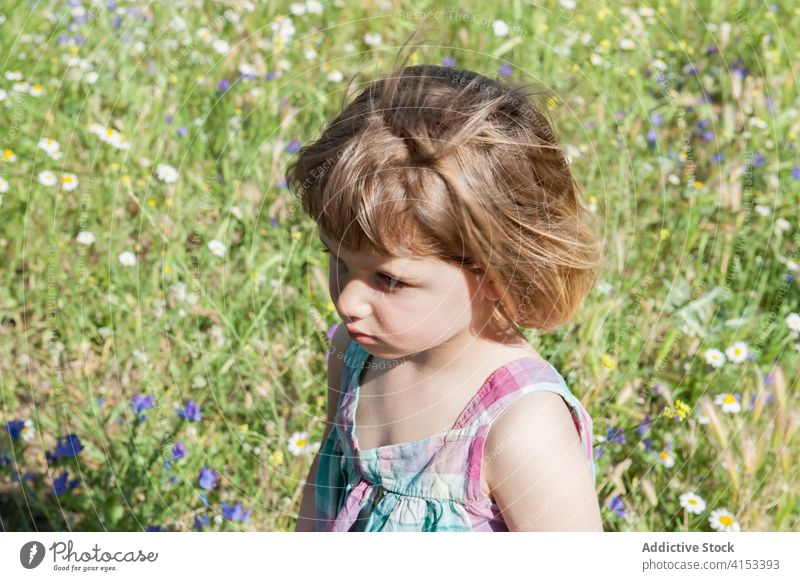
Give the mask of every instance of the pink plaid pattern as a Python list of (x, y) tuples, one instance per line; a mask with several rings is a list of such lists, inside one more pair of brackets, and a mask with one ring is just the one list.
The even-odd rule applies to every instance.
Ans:
[(592, 419), (550, 363), (530, 357), (521, 358), (499, 368), (490, 376), (464, 409), (452, 429), (415, 441), (361, 450), (354, 434), (355, 414), (358, 401), (361, 375), (370, 354), (353, 340), (345, 353), (342, 387), (335, 424), (322, 446), (316, 482), (316, 531), (508, 531), (497, 505), (481, 490), (481, 465), (485, 441), (493, 420), (506, 408), (519, 398), (529, 393), (546, 390), (560, 394), (568, 405), (594, 479), (596, 475), (592, 445)]

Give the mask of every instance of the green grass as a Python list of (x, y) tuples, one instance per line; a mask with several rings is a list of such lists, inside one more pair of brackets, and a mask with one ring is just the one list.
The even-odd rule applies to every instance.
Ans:
[[(270, 24), (290, 3), (270, 3), (226, 20), (220, 3), (152, 4), (138, 18), (123, 1), (118, 15), (101, 5), (71, 31), (67, 3), (11, 3), (1, 26), (0, 149), (11, 149), (17, 161), (0, 161), (0, 175), (8, 186), (0, 206), (0, 422), (31, 419), (36, 432), (28, 441), (0, 433), (0, 502), (0, 524), (4, 530), (191, 530), (196, 517), (210, 516), (206, 530), (292, 530), (314, 446), (296, 457), (287, 447), (293, 433), (308, 432), (308, 444), (318, 443), (324, 429), (326, 331), (338, 321), (326, 287), (325, 262), (311, 222), (282, 183), (291, 140), (311, 140), (338, 109), (345, 83), (326, 80), (334, 68), (362, 85), (388, 69), (397, 48), (416, 27), (425, 26), (430, 44), (415, 62), (438, 62), (449, 56), (459, 66), (493, 76), (508, 62), (514, 79), (538, 80), (555, 89), (561, 101), (551, 112), (561, 141), (570, 146), (574, 172), (601, 218), (607, 251), (601, 287), (589, 295), (574, 322), (553, 334), (528, 336), (562, 373), (594, 418), (598, 492), (606, 530), (710, 530), (709, 512), (727, 508), (745, 530), (797, 530), (800, 518), (796, 463), (798, 339), (785, 320), (799, 310), (798, 263), (800, 179), (793, 177), (800, 129), (795, 78), (800, 47), (787, 31), (800, 25), (800, 11), (788, 0), (737, 14), (718, 3), (653, 2), (650, 18), (633, 3), (612, 3), (607, 10), (515, 1), (500, 9), (473, 1), (459, 11), (429, 3), (405, 3), (402, 11), (365, 1), (292, 18), (296, 33), (275, 49)], [(737, 341), (746, 341), (755, 359), (714, 369), (704, 360), (707, 348), (725, 349)], [(66, 433), (77, 433), (85, 449), (76, 457), (48, 466), (44, 455)], [(38, 173), (47, 170), (77, 174), (80, 185), (71, 191), (39, 184)], [(93, 122), (127, 135), (131, 149), (116, 149), (88, 130)], [(214, 522), (223, 501), (253, 510), (247, 523)], [(204, 504), (197, 478), (202, 466), (214, 467), (221, 477)], [(130, 407), (134, 394), (153, 395), (156, 406), (138, 423)], [(687, 515), (677, 499), (692, 490), (708, 503), (701, 515)], [(727, 391), (741, 396), (741, 413), (724, 414), (712, 398)], [(200, 423), (182, 421), (174, 411), (190, 398), (202, 407)], [(79, 485), (55, 497), (49, 483), (66, 468)], [(230, 44), (224, 56), (197, 35), (201, 27)], [(42, 137), (57, 140), (64, 157), (55, 161), (36, 145)], [(162, 462), (179, 439), (189, 452), (167, 471)], [(39, 96), (14, 90), (13, 71), (43, 90)], [(171, 185), (155, 177), (159, 162), (178, 168), (179, 178)], [(258, 78), (234, 83), (241, 62), (257, 66)], [(691, 409), (684, 419), (662, 415), (679, 400)], [(624, 430), (625, 443), (604, 441), (608, 428)], [(117, 258), (124, 250), (137, 254), (136, 266), (124, 267)], [(215, 238), (226, 244), (224, 257), (215, 256), (206, 245)], [(490, 23), (505, 20), (512, 32), (498, 38)], [(668, 468), (657, 457), (669, 445), (675, 464)], [(90, 247), (75, 242), (79, 231), (95, 233)], [(624, 517), (608, 508), (617, 495), (624, 504)], [(710, 400), (710, 423), (699, 423), (698, 414)], [(85, 58), (87, 70), (68, 66), (69, 57)], [(383, 43), (370, 47), (363, 35), (378, 32)], [(642, 436), (635, 430), (647, 415), (653, 423)], [(181, 13), (186, 30), (167, 27)], [(36, 478), (14, 481), (14, 469)], [(622, 37), (635, 41), (632, 50), (619, 46)], [(178, 296), (179, 282), (196, 302)], [(83, 45), (58, 40), (83, 35)], [(90, 69), (98, 74), (94, 85), (84, 79)], [(440, 11), (423, 22), (419, 11)], [(733, 66), (749, 69), (742, 82)]]

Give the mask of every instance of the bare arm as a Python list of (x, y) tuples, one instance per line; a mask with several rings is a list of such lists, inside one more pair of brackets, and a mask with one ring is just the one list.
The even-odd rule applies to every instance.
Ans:
[(486, 449), (497, 452), (486, 465), (487, 483), (510, 531), (603, 531), (598, 499), (591, 477), (591, 471), (582, 451), (579, 436), (565, 402), (560, 395), (549, 392), (539, 392), (527, 395), (497, 417), (487, 437)]
[[(331, 345), (328, 351), (328, 367), (327, 380), (328, 384), (327, 423), (322, 440), (323, 444), (334, 424), (339, 397), (340, 384), (344, 361), (344, 353), (351, 340), (344, 325), (340, 323), (331, 341)], [(321, 445), (310, 467), (305, 484), (301, 504), (296, 523), (295, 532), (315, 532), (315, 485), (318, 467), (323, 446)]]

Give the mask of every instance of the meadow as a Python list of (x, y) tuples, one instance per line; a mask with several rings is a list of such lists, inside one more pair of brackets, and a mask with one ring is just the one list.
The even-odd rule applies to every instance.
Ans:
[(551, 335), (528, 331), (530, 342), (553, 363), (593, 416), (597, 487), (606, 531), (787, 531), (800, 529), (798, 370), (800, 366), (800, 180), (798, 75), (800, 7), (788, 0), (743, 7), (708, 1), (578, 3), (572, 0), (442, 3), (373, 1), (239, 2), (10, 1), (0, 18), (0, 530), (123, 531), (293, 530), (306, 475), (323, 433), (326, 401), (326, 350), (338, 319), (328, 292), (327, 263), (312, 220), (303, 214), (284, 177), (291, 157), (337, 113), (348, 80), (360, 87), (390, 67), (398, 47), (419, 27), (430, 42), (411, 59), (476, 70), (490, 77), (544, 83), (558, 95), (546, 103), (587, 203), (602, 223), (606, 257), (600, 279), (574, 320)]

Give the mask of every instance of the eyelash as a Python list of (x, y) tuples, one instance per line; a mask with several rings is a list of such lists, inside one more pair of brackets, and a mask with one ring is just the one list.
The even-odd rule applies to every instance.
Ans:
[[(377, 277), (381, 277), (382, 283), (387, 289), (387, 293), (392, 293), (404, 288), (406, 284), (383, 273), (378, 273)], [(331, 252), (327, 247), (323, 247), (323, 252), (330, 254)]]

